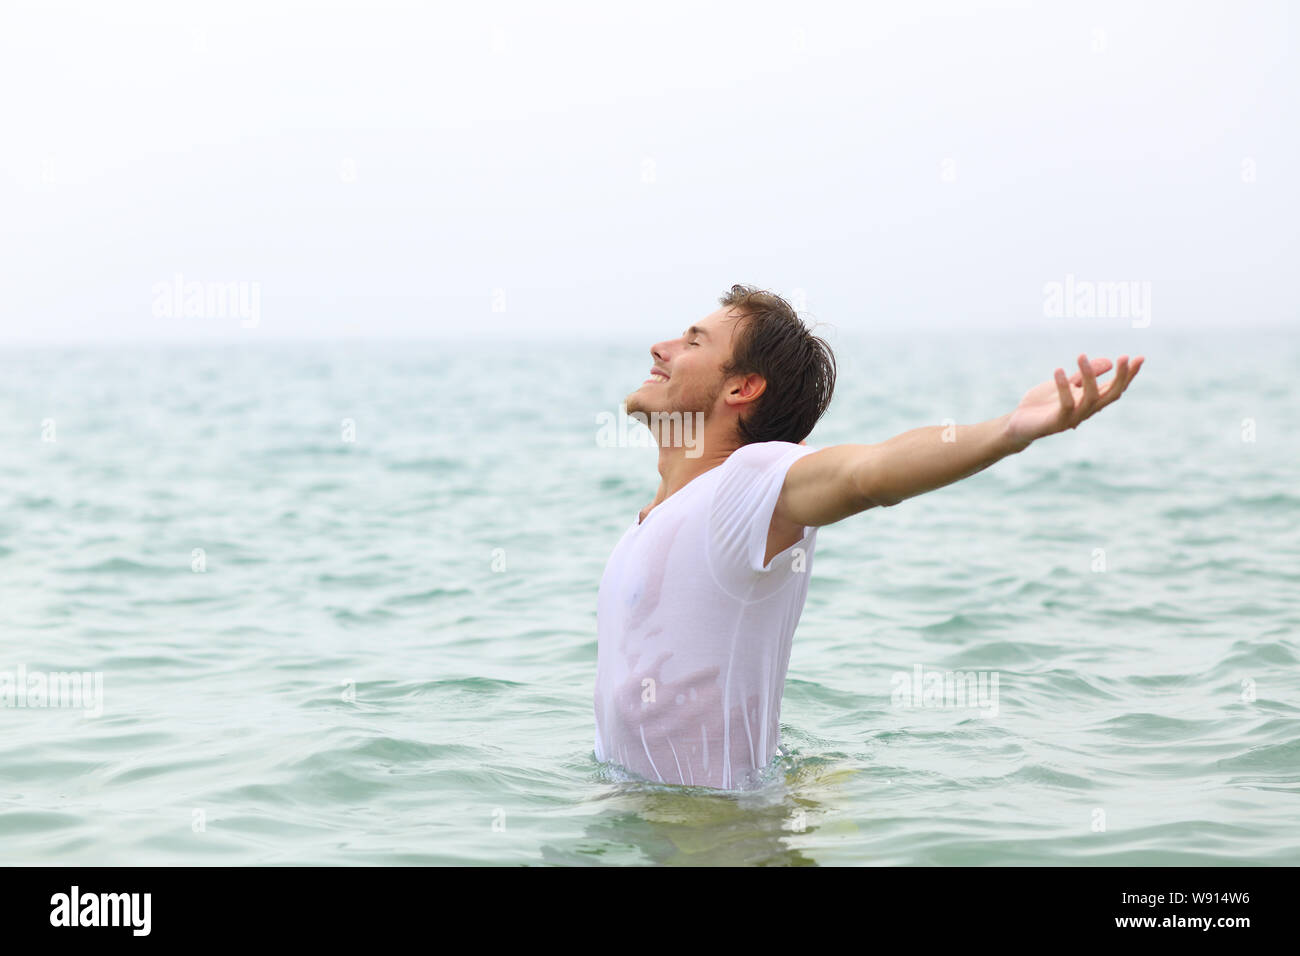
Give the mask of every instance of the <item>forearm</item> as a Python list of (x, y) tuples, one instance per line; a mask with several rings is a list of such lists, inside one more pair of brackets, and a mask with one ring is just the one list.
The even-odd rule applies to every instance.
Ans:
[(864, 447), (854, 474), (859, 494), (876, 505), (889, 506), (911, 497), (939, 488), (975, 474), (1007, 456), (1021, 451), (1028, 444), (1013, 440), (1007, 433), (1009, 414), (973, 425), (929, 426), (909, 430), (884, 442)]
[(849, 444), (832, 446), (801, 457), (789, 467), (773, 515), (773, 526), (786, 530), (830, 524), (873, 507), (890, 505), (963, 479), (1026, 447), (1036, 439), (1072, 428), (1118, 398), (1143, 364), (1139, 355), (1130, 366), (1126, 355), (1119, 358), (1115, 378), (1099, 391), (1095, 376), (1110, 369), (1109, 359), (1092, 359), (1079, 355), (1080, 372), (1068, 379), (1059, 367), (1053, 378), (1028, 391), (1012, 413), (971, 426), (931, 426), (914, 429), (876, 445)]

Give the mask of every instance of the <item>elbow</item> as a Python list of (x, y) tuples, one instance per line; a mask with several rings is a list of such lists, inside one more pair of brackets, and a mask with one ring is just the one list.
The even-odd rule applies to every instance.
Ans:
[(870, 457), (857, 464), (854, 475), (854, 485), (862, 510), (874, 507), (890, 507), (899, 503), (903, 498), (890, 492), (879, 467)]

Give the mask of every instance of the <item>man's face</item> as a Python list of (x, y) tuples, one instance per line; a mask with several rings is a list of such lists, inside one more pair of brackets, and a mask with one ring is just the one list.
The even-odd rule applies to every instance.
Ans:
[(739, 313), (724, 307), (698, 320), (679, 337), (657, 343), (650, 349), (655, 363), (648, 379), (625, 399), (627, 412), (675, 412), (712, 414), (723, 386), (722, 366), (732, 355), (732, 338)]

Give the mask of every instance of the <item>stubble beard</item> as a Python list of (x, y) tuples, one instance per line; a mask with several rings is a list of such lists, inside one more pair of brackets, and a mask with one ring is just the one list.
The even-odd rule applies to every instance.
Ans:
[(707, 420), (722, 390), (725, 378), (720, 372), (716, 381), (709, 386), (690, 389), (673, 401), (669, 401), (666, 397), (658, 401), (648, 401), (639, 389), (630, 394), (624, 403), (628, 413), (639, 412), (645, 415), (648, 419), (656, 413), (662, 414), (701, 415)]

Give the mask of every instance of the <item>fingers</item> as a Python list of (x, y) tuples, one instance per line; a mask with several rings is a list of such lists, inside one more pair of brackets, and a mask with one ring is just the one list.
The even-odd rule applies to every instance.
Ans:
[(1095, 375), (1099, 360), (1088, 363), (1084, 354), (1079, 356), (1080, 372), (1073, 377), (1074, 386), (1079, 387), (1081, 382), (1084, 394), (1076, 410), (1080, 422), (1090, 417), (1098, 411), (1117, 400), (1124, 392), (1142, 365), (1145, 357), (1139, 356), (1130, 363), (1128, 355), (1122, 355), (1118, 358), (1114, 376), (1098, 394)]
[[(1061, 367), (1055, 370), (1054, 379), (1059, 399), (1059, 409), (1055, 431), (1072, 429), (1121, 396), (1142, 366), (1145, 357), (1139, 356), (1130, 362), (1128, 355), (1121, 355), (1114, 366), (1115, 374), (1103, 388), (1098, 388), (1097, 375), (1109, 371), (1112, 365), (1109, 359), (1101, 358), (1089, 360), (1085, 353), (1078, 356), (1079, 371), (1069, 378)], [(1044, 403), (1049, 399), (1042, 389), (1047, 387), (1045, 382), (1026, 395), (1026, 400), (1032, 398), (1035, 403)]]
[(1062, 368), (1056, 368), (1054, 376), (1060, 400), (1061, 416), (1066, 420), (1073, 416), (1074, 410), (1074, 402), (1068, 381)]
[[(1092, 371), (1095, 376), (1099, 376), (1110, 370), (1112, 364), (1110, 360), (1106, 358), (1096, 358), (1091, 360)], [(1081, 387), (1083, 383), (1081, 372), (1076, 372), (1068, 379), (1073, 386)]]
[(1139, 356), (1130, 363), (1127, 356), (1120, 356), (1115, 377), (1103, 394), (1103, 406), (1117, 399), (1125, 391), (1144, 361), (1144, 357)]
[(1131, 378), (1131, 370), (1127, 356), (1120, 356), (1116, 368), (1115, 375), (1102, 392), (1102, 400), (1099, 407), (1104, 407), (1117, 399), (1123, 392)]
[(1083, 406), (1092, 407), (1100, 399), (1095, 375), (1093, 369), (1093, 363), (1087, 359), (1086, 354), (1081, 353), (1077, 360), (1082, 378), (1083, 394)]

